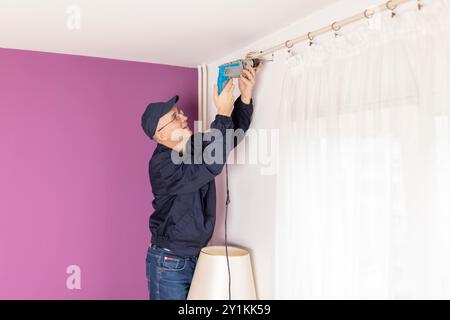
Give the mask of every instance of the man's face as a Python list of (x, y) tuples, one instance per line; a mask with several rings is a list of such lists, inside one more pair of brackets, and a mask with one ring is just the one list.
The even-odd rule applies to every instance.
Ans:
[(159, 119), (156, 134), (158, 140), (165, 141), (171, 141), (173, 142), (180, 141), (181, 138), (191, 136), (192, 132), (188, 125), (187, 121), (188, 119), (176, 105), (170, 111)]

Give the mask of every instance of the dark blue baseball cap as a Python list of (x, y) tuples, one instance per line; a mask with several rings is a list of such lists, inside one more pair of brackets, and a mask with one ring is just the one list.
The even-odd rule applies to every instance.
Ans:
[(167, 102), (160, 102), (150, 103), (147, 107), (145, 111), (142, 116), (141, 124), (144, 131), (152, 140), (154, 137), (158, 123), (159, 119), (163, 116), (168, 113), (177, 102), (180, 96), (176, 95)]

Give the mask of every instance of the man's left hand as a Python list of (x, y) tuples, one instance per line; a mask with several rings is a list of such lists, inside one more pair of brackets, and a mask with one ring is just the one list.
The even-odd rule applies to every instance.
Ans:
[(256, 69), (249, 66), (246, 66), (243, 71), (243, 74), (240, 76), (239, 81), (239, 87), (241, 94), (241, 99), (243, 103), (248, 104), (250, 103), (252, 97), (252, 93), (254, 86), (256, 83), (256, 75), (259, 70), (260, 66), (259, 65)]

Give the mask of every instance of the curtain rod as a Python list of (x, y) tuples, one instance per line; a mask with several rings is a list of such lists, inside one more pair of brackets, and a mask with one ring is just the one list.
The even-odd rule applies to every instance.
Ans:
[[(266, 55), (285, 48), (291, 49), (295, 44), (308, 40), (312, 42), (314, 38), (325, 33), (332, 31), (337, 31), (345, 26), (364, 19), (370, 19), (374, 14), (382, 12), (386, 10), (391, 10), (394, 18), (395, 14), (394, 10), (399, 6), (408, 2), (410, 2), (413, 0), (390, 0), (371, 9), (367, 9), (363, 12), (339, 21), (335, 21), (330, 25), (296, 38), (288, 40), (283, 43), (265, 50), (257, 52), (252, 52), (247, 56), (250, 58), (259, 58)], [(416, 0), (418, 5), (418, 9), (421, 10), (423, 6), (420, 0)]]

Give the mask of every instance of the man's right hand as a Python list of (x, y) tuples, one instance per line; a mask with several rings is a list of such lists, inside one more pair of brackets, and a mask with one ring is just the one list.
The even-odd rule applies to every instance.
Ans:
[(223, 115), (226, 116), (231, 116), (234, 106), (234, 99), (235, 101), (233, 94), (234, 86), (233, 79), (230, 79), (227, 84), (223, 89), (220, 95), (218, 95), (218, 88), (217, 84), (215, 84), (214, 89), (214, 100), (217, 110), (217, 114)]

